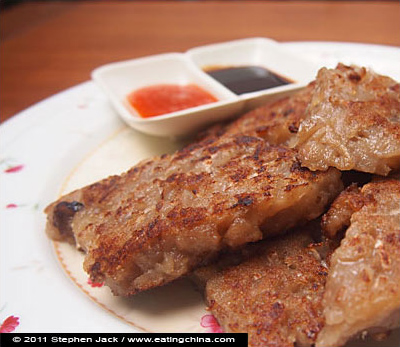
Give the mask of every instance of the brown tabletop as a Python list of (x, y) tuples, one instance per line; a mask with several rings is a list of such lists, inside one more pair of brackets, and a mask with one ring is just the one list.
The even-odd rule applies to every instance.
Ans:
[(400, 5), (398, 1), (228, 1), (132, 1), (128, 2), (108, 1), (82, 2), (32, 2), (20, 4), (1, 11), (0, 30), (1, 39), (0, 52), (0, 116), (2, 121), (35, 103), (57, 92), (90, 79), (90, 72), (96, 67), (105, 63), (164, 52), (183, 51), (198, 45), (248, 37), (268, 37), (280, 41), (339, 41), (371, 43), (400, 46)]

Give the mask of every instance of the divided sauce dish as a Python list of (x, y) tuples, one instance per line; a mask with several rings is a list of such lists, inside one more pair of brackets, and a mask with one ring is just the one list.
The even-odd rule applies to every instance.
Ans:
[[(105, 92), (109, 98), (114, 108), (120, 116), (128, 125), (137, 130), (150, 135), (175, 137), (187, 135), (212, 123), (230, 118), (240, 113), (256, 107), (264, 103), (292, 93), (301, 88), (314, 79), (318, 69), (316, 65), (311, 62), (302, 59), (288, 52), (275, 41), (264, 38), (251, 38), (214, 44), (193, 48), (184, 53), (169, 53), (112, 63), (99, 67), (92, 72), (92, 78)], [(128, 102), (128, 95), (139, 89), (157, 85), (195, 85), (215, 97), (217, 101), (148, 118), (143, 118), (135, 108)], [(257, 69), (263, 69), (289, 81), (289, 83), (275, 87), (237, 94), (222, 83), (210, 75), (207, 70), (234, 67), (256, 67), (255, 74), (259, 73)]]

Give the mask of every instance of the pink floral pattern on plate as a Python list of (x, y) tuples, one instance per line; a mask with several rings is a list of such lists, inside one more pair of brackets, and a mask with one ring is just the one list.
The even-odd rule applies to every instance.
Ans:
[(24, 167), (24, 165), (22, 164), (19, 165), (11, 166), (4, 170), (5, 173), (15, 173), (21, 171)]
[(223, 331), (216, 319), (213, 315), (204, 315), (201, 319), (200, 325), (205, 328), (209, 328), (207, 332), (212, 333), (222, 333)]
[(87, 282), (90, 286), (94, 288), (97, 287), (102, 287), (104, 284), (104, 282), (100, 283), (92, 282), (90, 278), (89, 278)]
[(0, 327), (0, 333), (9, 333), (14, 331), (19, 324), (19, 317), (12, 316), (8, 316), (3, 322)]

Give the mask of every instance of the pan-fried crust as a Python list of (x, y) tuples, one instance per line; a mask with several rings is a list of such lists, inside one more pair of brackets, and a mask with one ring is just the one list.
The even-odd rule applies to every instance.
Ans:
[[(210, 309), (222, 327), (225, 332), (245, 332), (249, 334), (249, 346), (275, 347), (312, 346), (324, 323), (322, 301), (325, 283), (328, 271), (324, 256), (319, 251), (323, 244), (314, 244), (311, 230), (316, 227), (308, 225), (307, 227), (297, 229), (286, 236), (248, 246), (244, 250), (241, 255), (245, 260), (240, 264), (235, 266), (226, 266), (227, 261), (195, 271), (196, 279), (206, 283), (205, 295)], [(234, 260), (241, 257), (228, 255), (228, 260)]]
[(213, 138), (223, 136), (228, 136), (239, 133), (251, 136), (262, 137), (272, 145), (278, 145), (285, 144), (294, 137), (297, 132), (301, 122), (306, 116), (305, 112), (307, 107), (310, 102), (314, 88), (315, 83), (313, 82), (303, 89), (297, 92), (292, 95), (264, 105), (253, 110), (245, 114), (234, 121), (226, 125), (218, 124), (202, 133), (201, 138)]
[(360, 194), (360, 190), (357, 185), (354, 183), (345, 189), (336, 199), (322, 219), (322, 227), (326, 236), (333, 239), (341, 231), (347, 229), (351, 222), (351, 217), (354, 212), (358, 211), (367, 203), (371, 201), (372, 196)]
[(47, 232), (50, 238), (75, 241), (87, 254), (83, 266), (95, 282), (105, 281), (117, 295), (130, 295), (171, 281), (213, 258), (221, 249), (232, 248), (278, 234), (295, 225), (314, 218), (323, 213), (325, 207), (342, 189), (339, 172), (334, 168), (324, 172), (312, 172), (301, 167), (296, 157), (296, 152), (286, 148), (269, 146), (263, 139), (247, 136), (235, 136), (218, 139), (208, 139), (185, 148), (172, 155), (166, 155), (142, 162), (121, 176), (114, 176), (76, 191), (56, 201), (45, 210), (48, 215)]
[(325, 217), (325, 228), (328, 227), (328, 234), (333, 235), (343, 227), (349, 225), (345, 237), (333, 254), (323, 302), (326, 325), (318, 337), (317, 346), (324, 347), (342, 346), (348, 339), (366, 330), (385, 329), (389, 330), (399, 326), (400, 320), (400, 182), (396, 180), (381, 180), (377, 182), (368, 183), (360, 189), (355, 187), (342, 193), (334, 202), (331, 209)]
[(312, 170), (324, 170), (331, 166), (335, 167), (341, 170), (355, 170), (383, 175), (400, 168), (400, 84), (388, 77), (379, 75), (364, 68), (339, 64), (336, 69), (323, 68), (319, 71), (314, 92), (305, 119), (301, 123), (297, 137), (293, 140), (291, 145), (298, 148), (302, 164)]

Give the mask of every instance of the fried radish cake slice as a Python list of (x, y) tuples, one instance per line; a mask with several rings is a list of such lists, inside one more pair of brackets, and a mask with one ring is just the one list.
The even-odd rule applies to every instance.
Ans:
[(171, 155), (164, 155), (140, 163), (121, 176), (113, 176), (68, 194), (50, 205), (45, 211), (48, 215), (47, 234), (55, 240), (71, 240), (87, 253), (83, 266), (94, 282), (105, 282), (116, 295), (129, 295), (170, 282), (212, 259), (223, 249), (236, 247), (278, 234), (299, 223), (315, 218), (324, 212), (325, 206), (343, 189), (339, 171), (333, 168), (323, 172), (313, 172), (301, 167), (294, 150), (286, 148), (269, 146), (263, 139), (247, 136), (235, 136), (216, 140), (209, 140), (189, 146)]
[[(322, 301), (325, 283), (328, 274), (328, 270), (325, 257), (328, 252), (319, 252), (323, 247), (321, 243), (315, 245), (311, 230), (316, 228), (308, 224), (305, 228), (298, 228), (287, 235), (246, 246), (244, 250), (244, 261), (238, 265), (225, 267), (224, 262), (196, 270), (194, 275), (197, 282), (205, 282), (205, 296), (209, 308), (220, 324), (224, 332), (243, 332), (248, 333), (249, 346), (277, 347), (310, 346), (314, 344), (317, 336), (324, 324)], [(233, 256), (227, 255), (228, 261)]]
[(340, 63), (336, 69), (323, 68), (318, 72), (315, 89), (305, 119), (301, 123), (296, 137), (290, 145), (298, 149), (302, 164), (312, 170), (324, 170), (331, 166), (343, 170), (353, 170), (383, 175), (387, 175), (390, 171), (399, 169), (400, 165), (400, 85), (391, 78), (379, 75), (370, 70), (354, 66), (346, 66)]
[(246, 135), (261, 137), (273, 145), (277, 145), (284, 144), (290, 140), (297, 133), (300, 123), (305, 117), (305, 112), (307, 107), (310, 102), (314, 88), (314, 83), (310, 83), (308, 86), (301, 90), (296, 92), (292, 95), (264, 105), (246, 113), (234, 121), (228, 124), (218, 124), (208, 129), (201, 134), (201, 138), (205, 138), (227, 136), (240, 133)]
[(400, 325), (400, 182), (396, 180), (381, 181), (365, 184), (361, 189), (354, 186), (347, 189), (336, 199), (328, 213), (324, 217), (323, 226), (331, 237), (344, 228), (349, 226), (339, 248), (333, 253), (323, 301), (326, 324), (319, 335), (317, 341), (317, 346), (323, 347), (340, 346), (345, 344), (347, 340), (365, 331), (376, 332), (394, 329)]

